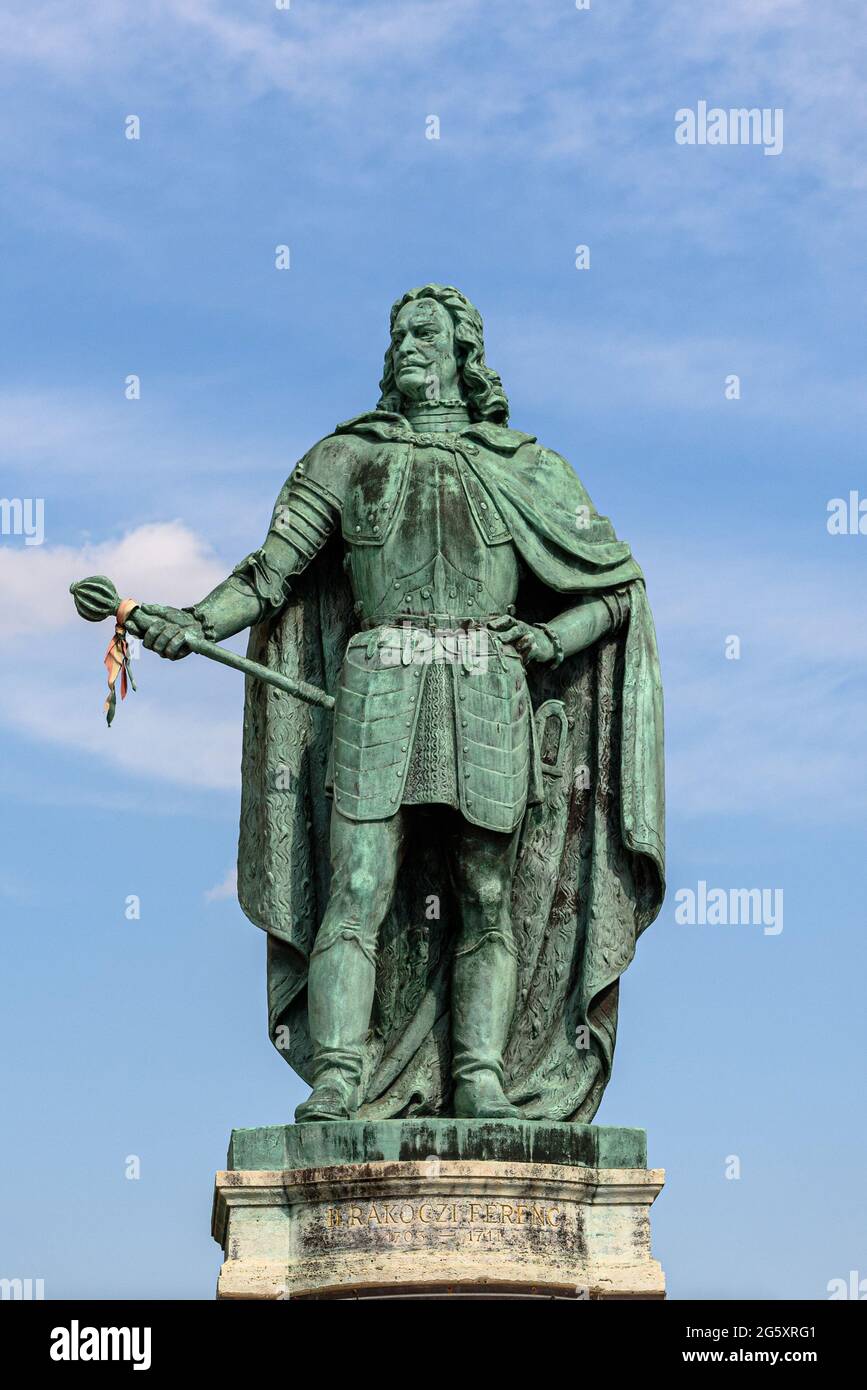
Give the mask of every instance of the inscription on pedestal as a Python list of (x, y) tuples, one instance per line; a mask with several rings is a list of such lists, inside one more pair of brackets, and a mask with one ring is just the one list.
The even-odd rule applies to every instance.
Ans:
[(511, 1244), (510, 1238), (537, 1237), (557, 1231), (564, 1234), (567, 1223), (566, 1213), (559, 1207), (549, 1204), (495, 1201), (450, 1201), (413, 1200), (394, 1203), (389, 1202), (335, 1205), (326, 1208), (307, 1240), (321, 1238), (322, 1230), (339, 1235), (341, 1246), (352, 1233), (363, 1240), (369, 1236), (371, 1244), (429, 1245), (435, 1243), (493, 1245)]

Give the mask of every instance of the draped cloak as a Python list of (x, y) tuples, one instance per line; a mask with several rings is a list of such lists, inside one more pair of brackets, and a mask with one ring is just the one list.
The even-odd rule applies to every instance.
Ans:
[[(481, 423), (466, 431), (484, 445), (471, 462), (509, 527), (525, 573), (515, 608), (525, 621), (546, 621), (583, 599), (614, 590), (627, 598), (627, 620), (618, 630), (554, 668), (530, 663), (526, 673), (534, 710), (547, 700), (563, 701), (566, 719), (558, 755), (547, 761), (544, 729), (540, 734), (545, 799), (527, 809), (521, 828), (511, 907), (519, 970), (517, 1001), (504, 1057), (506, 1092), (527, 1118), (590, 1122), (611, 1074), (621, 974), (631, 962), (638, 936), (658, 916), (664, 893), (664, 787), (661, 685), (654, 628), (640, 569), (605, 517), (596, 513), (576, 475), (559, 455), (533, 446), (532, 436)], [(312, 1079), (306, 984), (309, 955), (328, 900), (330, 796), (326, 793), (332, 714), (248, 678), (245, 703), (238, 885), (241, 907), (267, 935), (269, 1034), (287, 1061), (307, 1082)], [(449, 1113), (451, 1093), (449, 993), (456, 906), (441, 890), (447, 878), (436, 836), (412, 837), (389, 914), (381, 928), (375, 1003), (365, 1050), (360, 1120)], [(252, 629), (247, 655), (289, 676), (336, 691), (345, 648), (357, 625), (339, 538), (334, 536), (294, 583), (284, 610)], [(399, 420), (378, 412), (360, 421)]]

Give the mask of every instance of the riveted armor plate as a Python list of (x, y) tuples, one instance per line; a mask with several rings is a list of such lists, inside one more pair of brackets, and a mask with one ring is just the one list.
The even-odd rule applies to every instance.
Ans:
[(377, 446), (368, 445), (350, 475), (342, 509), (342, 527), (344, 540), (354, 545), (382, 545), (402, 507), (409, 475), (408, 464), (412, 447), (409, 443), (385, 442)]

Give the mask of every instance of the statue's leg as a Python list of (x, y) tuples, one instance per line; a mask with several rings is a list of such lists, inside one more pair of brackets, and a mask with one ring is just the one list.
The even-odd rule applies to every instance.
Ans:
[(356, 822), (346, 819), (335, 807), (331, 821), (331, 851), (332, 875), (329, 901), (311, 955), (308, 979), (308, 1016), (313, 1049), (313, 1089), (309, 1098), (296, 1109), (296, 1121), (351, 1119), (357, 1107), (365, 1037), (369, 1028), (375, 988), (378, 931), (391, 904), (403, 840), (403, 812), (383, 821)]
[(454, 1095), (455, 1116), (473, 1118), (516, 1118), (521, 1112), (507, 1100), (503, 1087), (503, 1052), (515, 1005), (517, 977), (516, 951), (511, 926), (510, 902), (519, 831), (506, 835), (464, 823), (451, 845), (450, 864), (459, 910), (459, 931), (455, 949), (451, 1000)]

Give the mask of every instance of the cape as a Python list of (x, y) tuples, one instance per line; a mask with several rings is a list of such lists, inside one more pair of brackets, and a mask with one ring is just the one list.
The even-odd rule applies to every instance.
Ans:
[[(572, 468), (558, 455), (535, 446), (533, 436), (482, 422), (463, 432), (485, 444), (470, 460), (508, 525), (526, 573), (515, 607), (525, 621), (547, 621), (571, 605), (565, 595), (588, 596), (617, 589), (629, 602), (625, 626), (554, 669), (530, 664), (527, 675), (534, 710), (547, 700), (563, 701), (567, 722), (557, 773), (545, 773), (545, 799), (525, 812), (513, 886), (512, 915), (519, 962), (517, 1003), (504, 1058), (507, 1094), (527, 1118), (590, 1122), (610, 1077), (616, 1035), (619, 979), (634, 955), (637, 938), (658, 914), (664, 895), (664, 785), (661, 684), (654, 627), (640, 569), (605, 517), (597, 514)], [(291, 1066), (309, 1082), (311, 1057), (306, 1001), (307, 962), (327, 901), (329, 882), (328, 829), (332, 805), (325, 788), (331, 733), (331, 714), (248, 678), (245, 702), (238, 885), (241, 905), (248, 918), (267, 933), (269, 1036)], [(450, 973), (455, 905), (443, 897), (438, 920), (429, 920), (431, 898), (445, 880), (436, 843), (420, 843), (408, 857), (380, 938), (376, 996), (363, 1069), (361, 1120), (450, 1113)], [(285, 610), (251, 631), (248, 656), (278, 671), (334, 692), (355, 617), (337, 535), (295, 582)], [(382, 439), (406, 437), (410, 427), (400, 416), (377, 411), (338, 427), (338, 432)]]

